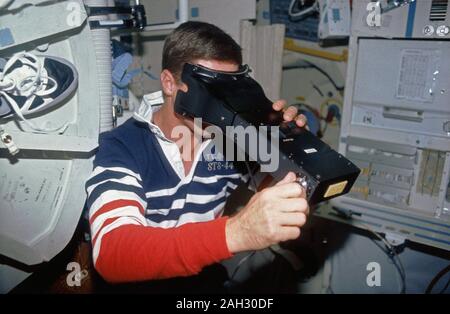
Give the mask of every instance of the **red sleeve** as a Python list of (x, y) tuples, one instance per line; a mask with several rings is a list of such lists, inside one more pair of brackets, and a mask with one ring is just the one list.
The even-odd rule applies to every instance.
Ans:
[(199, 223), (190, 223), (177, 228), (166, 229), (149, 227), (138, 225), (123, 225), (104, 235), (101, 244), (100, 251), (95, 266), (104, 279), (110, 282), (125, 282), (140, 281), (192, 275), (199, 273), (203, 267), (231, 257), (226, 242), (225, 228), (227, 217), (223, 217), (212, 221)]

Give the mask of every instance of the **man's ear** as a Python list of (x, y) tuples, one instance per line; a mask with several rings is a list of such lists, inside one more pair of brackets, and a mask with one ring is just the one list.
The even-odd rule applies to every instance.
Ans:
[(161, 83), (164, 95), (167, 96), (171, 97), (175, 97), (177, 92), (180, 88), (183, 92), (187, 92), (188, 88), (187, 85), (181, 82), (177, 82), (177, 81), (171, 71), (164, 69), (161, 73)]
[(163, 89), (163, 94), (170, 97), (175, 95), (175, 94), (177, 90), (177, 84), (175, 79), (172, 73), (168, 70), (164, 69), (161, 73), (160, 77), (162, 89)]

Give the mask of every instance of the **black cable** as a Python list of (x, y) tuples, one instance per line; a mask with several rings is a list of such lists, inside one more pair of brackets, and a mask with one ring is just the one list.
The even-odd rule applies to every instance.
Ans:
[(250, 180), (254, 188), (254, 194), (256, 194), (257, 190), (257, 186), (256, 181), (254, 177), (253, 173), (249, 165), (248, 161), (244, 161), (247, 168), (248, 173), (250, 178)]
[[(386, 249), (383, 248), (380, 243), (374, 240), (376, 239), (371, 239), (388, 257), (392, 262), (397, 270), (401, 278), (402, 282), (402, 286), (400, 292), (400, 294), (405, 294), (406, 292), (406, 276), (404, 268), (398, 255), (393, 248), (388, 247), (385, 245)], [(367, 230), (375, 235), (378, 235), (373, 231), (369, 229)], [(396, 263), (394, 256), (397, 257), (399, 264)]]
[(241, 266), (251, 258), (256, 252), (257, 251), (253, 251), (251, 252), (240, 260), (232, 274), (229, 279), (230, 282), (235, 282), (234, 279), (234, 278), (236, 275)]
[(314, 89), (318, 92), (321, 97), (324, 97), (324, 94), (323, 93), (318, 86), (311, 82), (312, 85)]
[(283, 70), (302, 69), (306, 69), (311, 68), (316, 70), (323, 74), (331, 83), (335, 88), (335, 89), (339, 91), (343, 91), (345, 87), (345, 86), (339, 87), (341, 86), (338, 86), (331, 76), (324, 70), (318, 66), (308, 61), (301, 61), (307, 64), (305, 65), (301, 65), (287, 66), (283, 67)]
[(449, 279), (444, 287), (440, 292), (439, 294), (442, 294), (446, 291), (450, 284), (450, 277)]
[[(252, 251), (247, 255), (240, 260), (232, 274), (229, 279), (230, 284), (231, 283), (235, 282), (234, 279), (238, 271), (242, 265), (250, 259), (256, 252), (257, 251)], [(253, 172), (250, 167), (249, 163), (245, 160), (244, 162), (247, 168), (247, 169), (249, 176), (251, 182), (254, 187), (254, 189), (253, 193), (256, 194), (257, 192), (257, 186), (256, 181), (254, 177)]]
[[(392, 261), (400, 276), (402, 281), (402, 285), (400, 293), (405, 295), (406, 291), (406, 273), (402, 262), (394, 247), (387, 242), (381, 235), (374, 231), (368, 226), (366, 224), (362, 224), (366, 229), (368, 231), (381, 241), (385, 246), (385, 250), (379, 243), (373, 239), (371, 239), (388, 257)], [(332, 209), (336, 211), (339, 215), (339, 216), (349, 220), (351, 220), (353, 215), (356, 214), (351, 211), (343, 211), (338, 208), (334, 207)], [(398, 261), (398, 265), (395, 259), (395, 256)]]
[[(435, 286), (443, 276), (450, 271), (450, 264), (443, 269), (432, 279), (427, 288), (425, 292), (426, 294), (430, 294)], [(450, 278), (449, 281), (444, 288), (444, 290), (440, 292), (442, 293), (446, 290), (449, 285), (450, 281)]]

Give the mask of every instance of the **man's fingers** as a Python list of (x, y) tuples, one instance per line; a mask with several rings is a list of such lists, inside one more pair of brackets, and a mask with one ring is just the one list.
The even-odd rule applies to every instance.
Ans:
[(273, 105), (273, 109), (277, 111), (281, 111), (286, 106), (287, 102), (284, 100), (280, 100), (276, 101)]
[(285, 109), (287, 102), (284, 100), (278, 100), (280, 101), (276, 101), (273, 105), (273, 109), (277, 111), (281, 111), (284, 110), (283, 117), (284, 121), (289, 122), (295, 120), (296, 124), (300, 127), (304, 127), (308, 128), (307, 124), (307, 120), (306, 116), (302, 114), (298, 115), (298, 109), (294, 106), (289, 106), (289, 107)]
[(303, 213), (297, 212), (292, 212), (290, 213), (284, 213), (280, 214), (279, 219), (279, 223), (283, 226), (292, 226), (301, 227), (306, 223), (307, 219), (307, 215)]
[(263, 189), (263, 193), (267, 193), (268, 196), (272, 198), (300, 198), (303, 192), (303, 188), (298, 183), (294, 182), (292, 183), (288, 183), (271, 187), (265, 190), (265, 192)]
[(309, 211), (309, 207), (307, 202), (306, 199), (302, 198), (292, 198), (288, 199), (284, 199), (278, 200), (276, 204), (275, 203), (276, 208), (280, 213), (281, 216), (281, 212), (286, 213), (300, 213), (307, 214)]
[(290, 199), (286, 200), (292, 203), (286, 205), (287, 210), (284, 211), (286, 212), (294, 212), (301, 213), (307, 215), (309, 215), (310, 211), (310, 208), (307, 199), (303, 197), (299, 197), (301, 198)]
[(301, 114), (299, 115), (295, 118), (296, 122), (296, 124), (300, 127), (304, 127), (307, 123), (307, 119), (305, 115)]
[(297, 239), (300, 235), (301, 233), (300, 228), (296, 227), (288, 226), (281, 228), (280, 233), (281, 242)]
[(296, 176), (294, 172), (289, 172), (282, 180), (275, 184), (275, 186), (277, 186), (285, 184), (294, 182), (296, 180)]
[(302, 187), (302, 192), (300, 196), (302, 198), (307, 198), (306, 189)]
[(288, 122), (289, 122), (295, 119), (298, 113), (298, 111), (296, 107), (293, 106), (289, 106), (285, 111), (283, 115), (283, 119)]

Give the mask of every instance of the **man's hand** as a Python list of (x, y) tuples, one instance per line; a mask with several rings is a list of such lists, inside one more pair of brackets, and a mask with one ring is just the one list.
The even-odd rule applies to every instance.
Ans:
[(243, 251), (263, 249), (280, 242), (298, 238), (300, 235), (300, 229), (306, 222), (307, 216), (309, 213), (309, 207), (305, 197), (305, 192), (299, 184), (295, 182), (296, 178), (295, 174), (290, 171), (284, 179), (274, 186), (263, 190), (255, 194), (250, 200), (246, 207), (240, 211), (234, 216), (228, 219), (226, 227), (226, 236), (228, 248), (232, 253), (237, 253)]
[(284, 113), (283, 117), (286, 122), (289, 122), (295, 120), (297, 125), (300, 127), (302, 127), (306, 126), (307, 122), (307, 117), (302, 114), (299, 115), (298, 112), (297, 108), (295, 106), (291, 106), (287, 108), (286, 109), (286, 104), (287, 104), (285, 100), (277, 100), (273, 105), (273, 109), (277, 111), (284, 111)]

